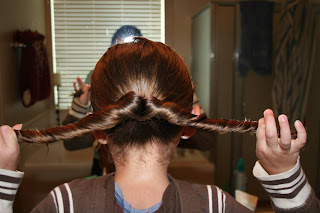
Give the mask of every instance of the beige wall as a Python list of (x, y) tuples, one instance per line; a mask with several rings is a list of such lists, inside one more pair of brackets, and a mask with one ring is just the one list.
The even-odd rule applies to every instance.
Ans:
[(33, 31), (37, 30), (40, 33), (44, 35), (48, 34), (46, 23), (47, 17), (45, 11), (45, 7), (48, 3), (44, 0), (33, 0), (29, 1), (21, 0), (15, 0), (11, 1), (3, 1), (1, 5), (0, 34), (0, 77), (1, 75), (0, 84), (0, 123), (12, 125), (16, 123), (21, 123), (25, 124), (25, 127), (48, 127), (54, 116), (53, 114), (54, 110), (53, 94), (50, 99), (38, 102), (29, 108), (23, 106), (19, 96), (19, 74), (17, 68), (15, 48), (12, 48), (12, 35), (15, 30), (25, 30), (29, 29)]
[(190, 70), (191, 64), (191, 30), (192, 16), (196, 15), (199, 11), (209, 4), (210, 1), (206, 0), (166, 0), (166, 44), (175, 49), (175, 50), (182, 58)]

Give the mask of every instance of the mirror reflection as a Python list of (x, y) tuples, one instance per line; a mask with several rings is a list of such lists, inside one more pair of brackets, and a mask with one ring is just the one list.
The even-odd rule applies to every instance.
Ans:
[[(189, 0), (93, 1), (49, 0), (28, 2), (19, 0), (3, 3), (2, 11), (1, 64), (1, 78), (0, 113), (1, 125), (7, 124), (11, 126), (22, 123), (24, 129), (44, 129), (76, 122), (95, 110), (90, 101), (91, 89), (91, 75), (98, 61), (107, 49), (118, 43), (128, 43), (135, 36), (142, 36), (153, 41), (163, 42), (172, 48), (179, 54), (189, 71), (195, 91), (193, 95), (193, 105), (199, 107), (198, 114), (205, 115), (209, 118), (217, 118), (258, 121), (263, 115), (264, 110), (270, 108), (276, 115), (287, 114), (292, 130), (296, 120), (300, 120), (308, 129), (308, 143), (300, 154), (302, 167), (314, 192), (319, 195), (319, 177), (320, 173), (319, 144), (320, 119), (317, 110), (320, 106), (317, 96), (320, 77), (318, 71), (319, 1), (228, 1)], [(235, 189), (240, 189), (258, 198), (257, 211), (271, 210), (269, 196), (251, 172), (256, 160), (256, 135), (231, 133), (225, 134), (197, 130), (192, 137), (181, 138), (167, 171), (175, 178), (195, 183), (215, 185), (234, 196)], [(84, 136), (49, 144), (48, 146), (24, 143), (20, 144), (20, 157), (18, 169), (25, 173), (14, 204), (14, 212), (28, 212), (50, 193), (54, 187), (78, 178), (93, 178), (115, 171), (114, 162), (103, 163), (105, 158), (112, 158), (109, 150), (102, 158), (97, 150), (101, 146), (92, 133)]]

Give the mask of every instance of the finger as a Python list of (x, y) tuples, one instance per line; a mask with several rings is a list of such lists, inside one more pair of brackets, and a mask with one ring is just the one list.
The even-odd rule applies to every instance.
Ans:
[(80, 102), (85, 105), (87, 105), (89, 103), (90, 99), (90, 86), (88, 85), (86, 85), (83, 90), (83, 93), (80, 97)]
[(265, 122), (264, 118), (260, 118), (262, 119), (259, 119), (258, 128), (256, 134), (257, 141), (258, 143), (264, 141), (265, 141), (266, 136), (265, 135)]
[(73, 82), (74, 89), (75, 93), (78, 89), (77, 88), (76, 82)]
[(79, 77), (77, 77), (76, 79), (81, 90), (82, 89), (87, 85), (82, 81), (83, 80)]
[(291, 132), (289, 123), (286, 115), (283, 114), (279, 116), (278, 119), (280, 127), (280, 134), (281, 136), (279, 146), (284, 150), (290, 150), (291, 146)]
[(17, 142), (17, 138), (15, 133), (12, 128), (6, 125), (4, 126), (2, 126), (1, 129), (3, 139), (6, 144), (6, 145), (10, 146), (14, 146)]
[(88, 94), (90, 90), (90, 85), (85, 85), (83, 88), (83, 92), (84, 94)]
[(258, 128), (256, 134), (256, 154), (259, 159), (260, 154), (264, 152), (263, 151), (267, 145), (266, 144), (265, 127), (265, 123), (264, 118), (260, 118), (259, 121)]
[(6, 144), (6, 143), (3, 137), (2, 129), (6, 127), (2, 126), (0, 128), (0, 146)]
[(297, 133), (297, 138), (294, 144), (295, 146), (295, 151), (300, 151), (304, 146), (307, 140), (307, 133), (305, 128), (301, 122), (302, 121), (297, 120), (294, 124), (298, 134)]
[(13, 126), (12, 129), (17, 130), (21, 130), (23, 125), (21, 124), (17, 124)]
[(268, 146), (278, 146), (278, 136), (275, 119), (274, 116), (273, 111), (269, 109), (268, 109), (264, 111), (264, 115), (266, 128), (266, 142)]

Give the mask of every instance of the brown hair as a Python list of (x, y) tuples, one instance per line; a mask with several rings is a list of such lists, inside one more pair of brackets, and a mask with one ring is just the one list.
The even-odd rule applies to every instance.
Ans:
[(23, 130), (18, 133), (19, 140), (24, 142), (41, 143), (53, 142), (59, 140), (66, 140), (93, 132), (97, 130), (104, 130), (113, 143), (122, 148), (130, 146), (140, 146), (145, 144), (149, 141), (157, 141), (164, 145), (169, 145), (185, 125), (192, 127), (220, 133), (235, 132), (254, 132), (257, 127), (257, 122), (228, 120), (222, 119), (207, 119), (202, 116), (195, 116), (191, 114), (193, 94), (193, 89), (188, 70), (180, 57), (169, 47), (161, 43), (151, 41), (144, 38), (136, 38), (134, 42), (116, 45), (108, 49), (98, 62), (91, 78), (91, 102), (94, 110), (93, 114), (82, 119), (76, 123), (44, 130)]

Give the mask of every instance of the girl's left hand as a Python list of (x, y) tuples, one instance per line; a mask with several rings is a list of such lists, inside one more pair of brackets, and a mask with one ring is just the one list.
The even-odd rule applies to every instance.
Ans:
[(291, 139), (291, 132), (288, 120), (286, 115), (280, 115), (278, 119), (280, 127), (280, 133), (281, 137), (279, 139), (278, 136), (277, 129), (275, 119), (272, 110), (268, 109), (264, 111), (264, 118), (259, 119), (259, 124), (256, 135), (257, 139), (256, 150), (256, 154), (262, 167), (271, 175), (276, 174), (282, 173), (288, 171), (293, 168), (296, 164), (300, 151), (304, 146), (307, 140), (307, 134), (305, 129), (303, 125), (300, 121), (296, 121), (294, 124), (298, 134), (296, 139)]

